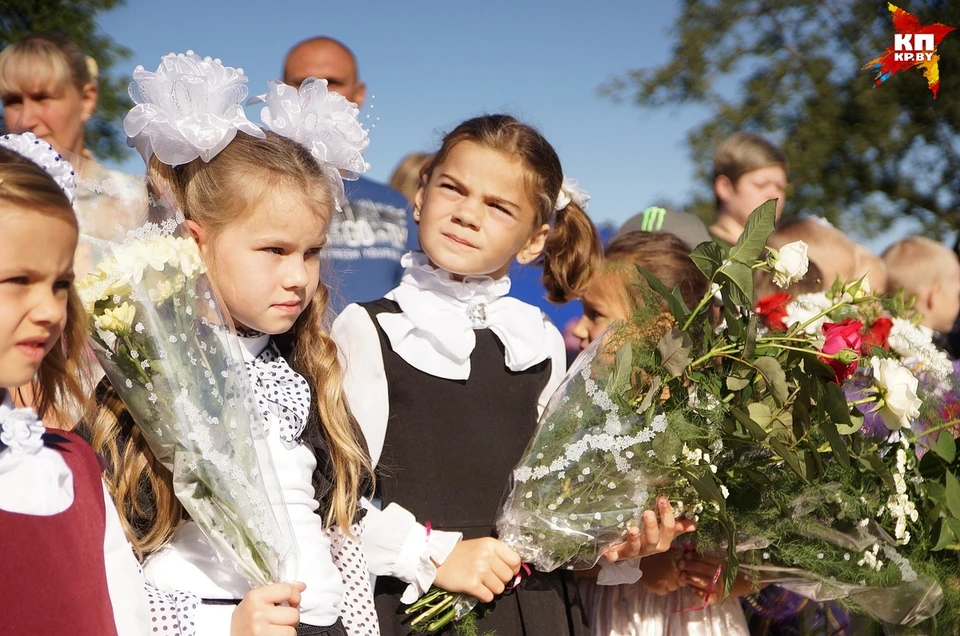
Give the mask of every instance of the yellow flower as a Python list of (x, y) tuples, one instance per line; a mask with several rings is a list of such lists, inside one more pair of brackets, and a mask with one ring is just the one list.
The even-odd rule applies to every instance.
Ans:
[(97, 329), (122, 334), (129, 333), (136, 312), (134, 307), (125, 302), (114, 309), (105, 309), (103, 314), (95, 317), (95, 325)]

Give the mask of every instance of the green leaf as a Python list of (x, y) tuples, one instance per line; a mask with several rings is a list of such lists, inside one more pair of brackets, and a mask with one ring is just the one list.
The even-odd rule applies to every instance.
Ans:
[(944, 429), (940, 434), (937, 440), (932, 446), (933, 451), (948, 463), (952, 463), (956, 455), (956, 443), (952, 434)]
[(727, 288), (723, 288), (721, 292), (723, 300), (723, 312), (728, 336), (732, 339), (737, 340), (743, 337), (744, 331), (742, 320), (735, 308), (734, 302), (730, 297)]
[(768, 239), (775, 227), (776, 219), (776, 200), (771, 199), (762, 204), (751, 213), (746, 222), (744, 230), (737, 242), (731, 249), (728, 256), (730, 260), (736, 261), (747, 266), (752, 266), (764, 250)]
[(842, 424), (837, 426), (838, 432), (843, 435), (852, 435), (862, 428), (864, 421), (864, 417), (861, 415), (851, 415), (850, 416), (851, 425)]
[(724, 250), (715, 242), (712, 241), (699, 244), (691, 253), (690, 257), (707, 279), (712, 279), (716, 271), (721, 265), (725, 258)]
[(871, 452), (866, 454), (865, 457), (868, 464), (868, 468), (872, 469), (885, 483), (891, 490), (896, 491), (896, 486), (892, 474), (889, 469), (880, 457), (875, 453)]
[(955, 540), (955, 535), (944, 519), (939, 519), (932, 534), (935, 538), (935, 544), (932, 550), (935, 551), (943, 550)]
[(725, 500), (715, 481), (709, 476), (697, 477), (689, 474), (688, 478), (690, 482), (694, 487), (700, 497), (706, 500), (718, 502), (722, 513), (725, 509)]
[(829, 442), (831, 450), (834, 456), (844, 469), (850, 469), (850, 462), (846, 444), (834, 423), (828, 419), (826, 419), (820, 422), (820, 428)]
[(921, 459), (918, 466), (921, 475), (926, 481), (935, 480), (939, 480), (939, 478), (946, 470), (943, 462), (939, 460), (937, 453), (926, 453)]
[(673, 377), (680, 377), (692, 360), (693, 343), (689, 335), (679, 329), (675, 328), (663, 335), (658, 343), (657, 349), (661, 356), (661, 366)]
[(772, 448), (800, 478), (806, 481), (805, 467), (800, 464), (799, 457), (785, 446), (781, 441), (774, 437), (770, 437), (769, 443)]
[(826, 412), (830, 420), (834, 422), (838, 427), (843, 426), (850, 427), (852, 423), (846, 397), (841, 387), (832, 381), (826, 384), (826, 393), (825, 398)]
[(650, 272), (641, 266), (637, 265), (637, 270), (646, 280), (652, 289), (664, 298), (673, 317), (679, 324), (683, 324), (691, 312), (678, 294), (674, 294), (664, 285), (662, 281)]
[(751, 359), (754, 355), (756, 346), (758, 318), (756, 314), (751, 311), (745, 331), (745, 339), (743, 353), (743, 359)]
[(725, 290), (728, 297), (737, 307), (746, 308), (753, 308), (753, 273), (749, 266), (737, 261), (730, 261), (720, 270), (716, 277), (718, 284)]
[(757, 442), (764, 443), (767, 437), (767, 432), (745, 412), (738, 408), (731, 408), (730, 411), (734, 417), (747, 431)]
[(945, 474), (945, 491), (947, 507), (953, 517), (960, 518), (960, 483), (955, 475), (948, 470)]
[(611, 381), (612, 391), (613, 395), (621, 395), (631, 385), (633, 365), (633, 358), (632, 345), (628, 342), (619, 349), (615, 355), (615, 370)]
[(755, 402), (748, 405), (748, 412), (751, 420), (755, 422), (765, 431), (769, 432), (771, 428), (771, 423), (774, 418), (771, 408), (765, 404), (759, 402)]
[(726, 379), (726, 385), (729, 390), (734, 392), (739, 391), (746, 387), (750, 382), (749, 378), (740, 377), (736, 375), (728, 375)]
[(783, 405), (788, 397), (788, 390), (786, 382), (786, 376), (779, 362), (774, 357), (761, 357), (756, 359), (753, 363), (757, 368), (765, 381), (767, 389), (774, 398), (778, 405)]

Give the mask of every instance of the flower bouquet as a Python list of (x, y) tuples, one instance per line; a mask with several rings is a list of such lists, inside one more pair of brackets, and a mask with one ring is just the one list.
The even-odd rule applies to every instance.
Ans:
[[(753, 308), (753, 270), (767, 269), (785, 287), (806, 270), (805, 250), (801, 243), (762, 255), (776, 215), (772, 200), (754, 211), (739, 242), (728, 250), (713, 243), (700, 244), (690, 257), (710, 282), (710, 289), (692, 310), (680, 295), (640, 268), (641, 298), (630, 321), (610, 329), (574, 366), (547, 408), (517, 469), (497, 525), (502, 539), (540, 569), (591, 567), (631, 522), (662, 493), (679, 502), (675, 513), (698, 520), (697, 551), (721, 557), (717, 594), (730, 587), (740, 570), (756, 582), (777, 584), (816, 601), (835, 600), (878, 621), (938, 634), (960, 630), (960, 470), (948, 397), (956, 394), (956, 378), (910, 328), (909, 309), (902, 302), (872, 297), (862, 280), (815, 296), (781, 302), (780, 329), (764, 328)], [(463, 601), (438, 593), (417, 609), (434, 613), (425, 621), (430, 629), (463, 613)], [(911, 351), (882, 339), (883, 317), (915, 339)], [(871, 416), (888, 426), (880, 436), (863, 427)], [(720, 293), (722, 309), (713, 300)]]
[(146, 224), (116, 242), (83, 237), (92, 253), (98, 254), (96, 269), (76, 284), (88, 315), (92, 347), (106, 375), (136, 421), (156, 458), (172, 472), (175, 493), (193, 521), (197, 523), (221, 558), (234, 564), (253, 586), (279, 581), (295, 566), (296, 554), (282, 504), (280, 492), (243, 366), (239, 342), (229, 329), (194, 240), (184, 232), (182, 213), (170, 213), (162, 201), (154, 201), (153, 216), (165, 215), (163, 222)]

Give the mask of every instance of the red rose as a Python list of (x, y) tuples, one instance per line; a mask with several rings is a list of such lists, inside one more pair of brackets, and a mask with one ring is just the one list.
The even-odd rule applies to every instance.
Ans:
[(824, 359), (836, 372), (835, 380), (839, 385), (856, 370), (859, 362), (858, 358), (861, 353), (863, 340), (861, 334), (862, 322), (848, 318), (839, 323), (824, 323), (822, 329), (825, 339), (824, 344), (821, 349), (824, 354), (833, 355), (846, 350), (852, 350), (856, 355), (846, 356), (847, 361), (835, 358)]
[(767, 328), (772, 331), (785, 331), (786, 327), (783, 321), (787, 314), (786, 308), (790, 301), (793, 299), (791, 295), (784, 291), (780, 291), (763, 297), (758, 301), (755, 309), (755, 313), (762, 318)]
[(865, 331), (863, 338), (863, 349), (869, 352), (875, 347), (881, 347), (885, 350), (890, 349), (887, 340), (893, 324), (891, 318), (884, 316), (880, 316)]

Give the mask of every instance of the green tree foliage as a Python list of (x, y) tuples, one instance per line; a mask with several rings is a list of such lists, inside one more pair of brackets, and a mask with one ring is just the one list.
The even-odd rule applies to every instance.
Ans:
[[(870, 237), (905, 215), (914, 216), (933, 237), (960, 226), (960, 30), (950, 33), (939, 46), (940, 91), (935, 101), (920, 70), (902, 71), (874, 89), (874, 74), (860, 69), (894, 43), (892, 20), (885, 0), (684, 0), (671, 34), (672, 56), (663, 66), (631, 70), (601, 86), (601, 93), (616, 99), (629, 99), (642, 108), (695, 104), (708, 106), (713, 116), (689, 133), (688, 141), (701, 178), (710, 185), (712, 154), (719, 140), (741, 129), (758, 132), (783, 145), (791, 164), (787, 214), (815, 214)], [(960, 2), (949, 0), (902, 0), (894, 3), (918, 17), (922, 25), (937, 22), (960, 28)], [(690, 209), (711, 220), (714, 204), (711, 187), (690, 202)]]
[(123, 4), (123, 0), (0, 0), (0, 49), (32, 32), (53, 31), (64, 33), (72, 39), (90, 56), (96, 60), (99, 68), (99, 101), (97, 111), (86, 126), (86, 146), (98, 158), (120, 158), (126, 154), (125, 139), (118, 125), (123, 115), (132, 105), (126, 91), (128, 78), (111, 77), (110, 72), (118, 62), (130, 56), (130, 51), (97, 30), (96, 21), (97, 14), (114, 8)]

